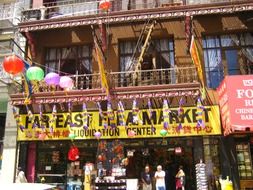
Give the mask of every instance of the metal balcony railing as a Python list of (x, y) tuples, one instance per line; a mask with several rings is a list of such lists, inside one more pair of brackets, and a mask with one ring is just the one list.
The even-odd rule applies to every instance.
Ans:
[[(99, 9), (99, 0), (61, 0), (57, 1), (48, 3), (44, 3), (42, 8), (28, 9), (23, 11), (22, 21), (34, 20), (47, 19), (76, 16), (87, 15), (96, 15), (105, 12)], [(167, 7), (182, 6), (189, 5), (221, 3), (242, 2), (239, 0), (137, 0), (133, 1), (119, 0), (111, 0), (111, 7), (109, 12), (117, 12), (131, 10), (152, 9), (150, 8)]]
[[(142, 70), (137, 73), (137, 77), (138, 78), (134, 79), (134, 71), (119, 72), (115, 72), (107, 73), (107, 79), (110, 87), (113, 88), (121, 87), (138, 86), (161, 85), (167, 84), (192, 83), (197, 82), (197, 73), (195, 67), (182, 67), (180, 68), (157, 69), (153, 70)], [(70, 76), (75, 82), (75, 89), (79, 90), (88, 89), (101, 89), (100, 74), (98, 73), (94, 74), (82, 75), (76, 75)]]
[(13, 18), (14, 14), (14, 4), (0, 4), (0, 20), (11, 19)]
[[(114, 89), (118, 87), (143, 86), (158, 85), (183, 84), (198, 83), (197, 72), (195, 67), (181, 67), (179, 68), (158, 69), (150, 70), (145, 70), (137, 72), (137, 78), (134, 79), (134, 71), (120, 72), (115, 72), (107, 73), (107, 78), (110, 88)], [(74, 86), (72, 90), (84, 90), (101, 89), (101, 81), (99, 72), (92, 74), (74, 75), (68, 76), (72, 78), (74, 82)], [(48, 86), (43, 82), (39, 82), (41, 83), (34, 85), (34, 89), (38, 92), (51, 92), (52, 88)], [(57, 88), (52, 90), (56, 91), (62, 91), (61, 87), (56, 87)], [(19, 89), (19, 92), (23, 92), (24, 89)], [(24, 85), (19, 85), (20, 87), (24, 87)]]

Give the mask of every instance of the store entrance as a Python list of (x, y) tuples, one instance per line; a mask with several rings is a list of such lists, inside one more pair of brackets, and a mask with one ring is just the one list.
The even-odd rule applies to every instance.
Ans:
[[(73, 186), (84, 189), (83, 183), (85, 182), (85, 170), (87, 163), (90, 163), (94, 169), (91, 175), (91, 186), (100, 185), (106, 185), (96, 183), (94, 179), (102, 179), (106, 177), (114, 176), (117, 179), (134, 179), (137, 186), (137, 183), (142, 190), (141, 174), (144, 170), (145, 166), (149, 165), (153, 174), (154, 174), (158, 165), (162, 166), (166, 173), (166, 181), (167, 189), (175, 189), (175, 177), (179, 167), (182, 166), (186, 176), (186, 189), (191, 190), (195, 189), (195, 162), (196, 152), (200, 151), (196, 149), (201, 146), (196, 144), (194, 138), (159, 138), (155, 139), (133, 139), (111, 140), (103, 140), (77, 141), (73, 142), (67, 141), (50, 142), (50, 141), (37, 144), (37, 152), (36, 175), (35, 179), (36, 182), (47, 183), (56, 185), (62, 189), (68, 189)], [(79, 150), (79, 158), (74, 161), (69, 160), (68, 152), (74, 144)], [(153, 185), (155, 190), (155, 180), (153, 180)], [(126, 165), (123, 160), (128, 160)], [(121, 169), (124, 169), (123, 174)]]
[[(124, 144), (126, 152), (129, 162), (126, 168), (126, 172), (127, 178), (138, 178), (141, 184), (141, 173), (144, 169), (146, 165), (149, 165), (151, 169), (151, 172), (155, 173), (157, 165), (161, 165), (166, 173), (166, 183), (167, 189), (176, 189), (175, 182), (175, 177), (178, 170), (179, 166), (182, 166), (186, 176), (186, 189), (190, 190), (195, 189), (195, 166), (193, 140), (188, 140), (180, 138), (166, 139), (152, 139), (142, 141), (138, 141), (134, 140), (125, 142)], [(154, 190), (155, 188), (155, 181), (153, 181)]]

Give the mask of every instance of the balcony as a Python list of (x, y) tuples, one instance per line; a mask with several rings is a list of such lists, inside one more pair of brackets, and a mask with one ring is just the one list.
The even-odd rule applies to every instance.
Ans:
[(61, 0), (54, 3), (45, 3), (43, 7), (34, 9), (27, 9), (22, 12), (22, 20), (19, 26), (20, 32), (59, 28), (63, 28), (73, 26), (87, 25), (103, 23), (117, 23), (137, 21), (144, 21), (148, 19), (163, 19), (183, 17), (187, 15), (196, 16), (210, 14), (222, 14), (253, 10), (253, 2), (249, 2), (248, 0), (196, 0), (146, 0), (136, 0), (135, 3), (127, 3), (130, 1), (118, 0), (112, 0), (112, 5), (108, 13), (99, 9), (99, 1), (88, 1), (80, 0), (74, 1), (70, 0), (66, 1)]
[[(156, 97), (165, 97), (188, 96), (196, 96), (199, 92), (200, 88), (200, 84), (198, 81), (196, 69), (195, 67), (180, 67), (182, 68), (168, 69), (164, 69), (146, 70), (137, 72), (135, 76), (133, 71), (125, 72), (115, 72), (107, 73), (107, 77), (110, 88), (111, 96), (115, 98), (126, 99)], [(100, 73), (93, 73), (95, 74), (75, 75), (70, 76), (74, 82), (74, 88), (68, 91), (64, 90), (59, 87), (53, 90), (44, 83), (42, 82), (36, 84), (33, 88), (37, 85), (37, 91), (33, 93), (31, 100), (34, 104), (45, 103), (62, 103), (70, 101), (74, 102), (91, 101), (99, 101), (108, 99), (101, 87)], [(23, 85), (20, 85), (16, 87), (17, 93), (11, 95), (12, 105), (23, 105), (25, 100)]]
[[(90, 1), (79, 0), (75, 1), (71, 0), (66, 1), (64, 0), (48, 3), (44, 3), (43, 7), (39, 8), (29, 9), (23, 11), (22, 21), (40, 20), (47, 19), (60, 18), (77, 16), (94, 15), (106, 13), (99, 9), (99, 1), (95, 0), (94, 1), (90, 0)], [(131, 1), (120, 0), (116, 1), (117, 0), (112, 0), (111, 3), (112, 6), (108, 12), (110, 13), (119, 12), (131, 11), (136, 10), (141, 10), (161, 8), (182, 8), (186, 6), (196, 5), (215, 6), (223, 5), (227, 3), (232, 4), (238, 2), (245, 2), (247, 1), (233, 0), (145, 0), (147, 1), (141, 0), (136, 0), (135, 3), (131, 3)]]

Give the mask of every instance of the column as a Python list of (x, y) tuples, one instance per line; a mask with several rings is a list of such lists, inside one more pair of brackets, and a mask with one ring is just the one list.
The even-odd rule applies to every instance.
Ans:
[(6, 122), (5, 129), (5, 133), (3, 145), (2, 165), (2, 169), (0, 179), (0, 184), (3, 183), (10, 183), (14, 182), (16, 173), (16, 156), (17, 148), (16, 144), (17, 134), (17, 127), (16, 122), (13, 115), (11, 103), (8, 103), (7, 110)]

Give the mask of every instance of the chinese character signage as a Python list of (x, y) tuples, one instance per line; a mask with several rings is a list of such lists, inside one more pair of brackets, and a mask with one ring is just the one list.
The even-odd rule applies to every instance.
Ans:
[(224, 135), (227, 135), (235, 131), (243, 131), (248, 130), (253, 131), (253, 75), (242, 75), (238, 76), (226, 76), (225, 78), (217, 90), (218, 92), (220, 109), (224, 131)]
[[(84, 129), (84, 120), (82, 112), (74, 112), (70, 114), (66, 113), (57, 113), (56, 117), (53, 124), (54, 128), (53, 133), (50, 129), (52, 124), (52, 114), (43, 114), (43, 129), (41, 126), (40, 115), (35, 113), (33, 122), (36, 123), (36, 128), (29, 119), (28, 115), (21, 115), (21, 121), (24, 126), (24, 131), (18, 130), (18, 141), (39, 140), (40, 133), (46, 134), (45, 140), (60, 140), (69, 139), (69, 134), (75, 134), (76, 139), (95, 139), (94, 133), (98, 131), (101, 133), (101, 139), (128, 138), (129, 131), (135, 131), (135, 138), (154, 138), (161, 137), (160, 132), (163, 128), (163, 116), (162, 109), (154, 109), (151, 118), (149, 116), (149, 110), (140, 110), (140, 114), (141, 122), (134, 124), (133, 119), (132, 110), (124, 110), (125, 122), (127, 127), (119, 126), (119, 118), (118, 120), (117, 127), (113, 129), (109, 126), (105, 128), (99, 112), (88, 112), (89, 115), (88, 120), (88, 127)], [(186, 136), (216, 135), (221, 134), (219, 106), (206, 106), (203, 113), (204, 126), (197, 126), (197, 119), (198, 116), (196, 107), (185, 107), (183, 115), (178, 120), (177, 113), (177, 108), (172, 108), (169, 117), (169, 123), (168, 132), (165, 137)], [(183, 126), (179, 129), (179, 123)]]

